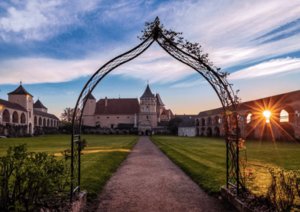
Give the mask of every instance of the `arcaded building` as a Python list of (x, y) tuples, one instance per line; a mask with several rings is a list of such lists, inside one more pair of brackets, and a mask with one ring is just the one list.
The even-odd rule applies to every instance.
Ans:
[[(239, 118), (239, 130), (242, 137), (248, 139), (275, 140), (291, 140), (300, 139), (300, 90), (268, 97), (246, 102), (241, 103), (238, 108)], [(211, 110), (203, 111), (199, 113), (195, 121), (197, 135), (202, 136), (224, 136), (224, 129), (222, 124), (223, 120), (223, 108), (217, 108)]]
[(96, 101), (96, 98), (91, 94), (87, 97), (87, 101), (83, 113), (83, 125), (85, 126), (96, 127), (104, 129), (137, 129), (141, 134), (145, 134), (154, 133), (162, 128), (162, 124), (167, 122), (173, 117), (173, 113), (170, 109), (166, 109), (164, 103), (163, 103), (159, 94), (153, 94), (148, 84), (145, 90), (140, 99), (134, 98), (118, 98), (114, 99), (106, 98)]
[(34, 103), (33, 97), (21, 84), (16, 89), (8, 94), (8, 100), (0, 99), (0, 135), (9, 136), (20, 136), (28, 134), (32, 135), (35, 134), (41, 134), (58, 128), (59, 120), (55, 115), (48, 113), (48, 109), (44, 106), (40, 100), (38, 100)]

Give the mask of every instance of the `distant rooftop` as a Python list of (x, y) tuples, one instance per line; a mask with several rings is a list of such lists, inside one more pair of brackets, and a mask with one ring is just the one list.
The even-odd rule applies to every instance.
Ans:
[(34, 103), (33, 107), (36, 108), (48, 109), (42, 104), (42, 103), (39, 99)]
[(21, 82), (19, 86), (19, 87), (13, 91), (7, 94), (10, 95), (31, 95), (29, 96), (34, 97), (27, 91), (26, 90), (22, 85)]
[(152, 92), (149, 86), (149, 84), (147, 84), (147, 86), (142, 96), (140, 97), (143, 98), (155, 98), (155, 96)]

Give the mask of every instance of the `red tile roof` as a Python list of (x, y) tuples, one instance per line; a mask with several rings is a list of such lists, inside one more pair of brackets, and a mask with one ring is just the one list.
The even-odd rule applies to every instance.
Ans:
[(97, 102), (96, 107), (95, 114), (101, 115), (108, 114), (128, 115), (135, 114), (139, 113), (139, 103), (137, 98), (125, 98), (113, 99), (109, 99), (105, 98), (107, 99), (101, 99)]

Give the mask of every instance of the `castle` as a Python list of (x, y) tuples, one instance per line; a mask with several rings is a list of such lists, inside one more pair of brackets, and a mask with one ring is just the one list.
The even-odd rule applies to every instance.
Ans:
[(152, 134), (158, 131), (165, 129), (166, 124), (173, 118), (173, 114), (170, 109), (166, 109), (164, 103), (163, 103), (159, 94), (154, 95), (151, 90), (148, 84), (143, 94), (140, 98), (140, 102), (137, 98), (124, 98), (110, 99), (108, 98), (100, 99), (97, 103), (95, 97), (91, 94), (86, 97), (86, 103), (85, 107), (83, 111), (83, 120), (82, 122), (84, 126), (95, 127), (106, 129), (138, 129), (140, 134)]
[(58, 127), (59, 123), (59, 119), (55, 115), (48, 113), (48, 109), (44, 106), (40, 100), (37, 100), (34, 104), (33, 97), (22, 85), (21, 83), (14, 91), (8, 93), (8, 101), (6, 100), (0, 99), (0, 136), (20, 136), (28, 134), (30, 135), (37, 134), (42, 134), (46, 132), (56, 131)]

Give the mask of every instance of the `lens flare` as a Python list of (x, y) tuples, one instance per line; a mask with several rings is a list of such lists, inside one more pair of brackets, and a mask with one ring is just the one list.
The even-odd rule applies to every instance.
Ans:
[(263, 116), (265, 117), (266, 121), (266, 123), (269, 123), (270, 122), (270, 118), (272, 114), (270, 110), (266, 110), (264, 111), (263, 112)]

